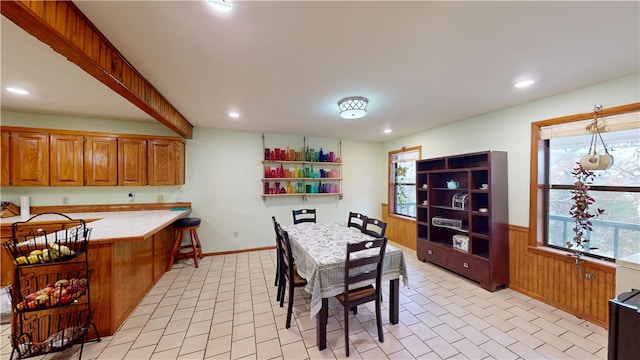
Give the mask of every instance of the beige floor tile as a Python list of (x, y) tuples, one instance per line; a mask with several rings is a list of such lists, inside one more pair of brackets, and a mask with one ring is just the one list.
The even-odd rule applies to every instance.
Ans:
[(163, 335), (160, 340), (155, 350), (156, 352), (160, 352), (166, 350), (174, 348), (180, 348), (186, 334), (186, 330), (181, 332), (179, 332), (167, 335)]
[(432, 351), (432, 349), (415, 335), (412, 335), (407, 337), (399, 339), (400, 343), (408, 350), (412, 357), (420, 357)]
[[(180, 356), (191, 353), (196, 351), (204, 351), (206, 349), (208, 341), (208, 333), (192, 336), (186, 336), (181, 347)], [(203, 356), (201, 358), (205, 357), (203, 352)]]
[(506, 347), (518, 341), (512, 337), (505, 332), (495, 327), (490, 327), (481, 331), (482, 333), (487, 336), (494, 341), (498, 343), (502, 346)]
[[(602, 345), (593, 341), (589, 339), (578, 335), (570, 331), (564, 333), (559, 337), (571, 343), (592, 354), (594, 354), (599, 351), (602, 347)], [(636, 334), (639, 340), (640, 342), (640, 334)]]
[(528, 333), (523, 330), (518, 328), (515, 328), (510, 331), (507, 334), (530, 348), (534, 349), (538, 347), (544, 343), (537, 337)]
[(584, 349), (578, 346), (572, 346), (572, 347), (565, 351), (564, 354), (569, 356), (574, 359), (588, 360), (589, 359), (598, 359), (596, 355), (584, 350)]
[(282, 350), (278, 339), (268, 340), (263, 342), (259, 342), (256, 346), (257, 349), (256, 356), (259, 359), (270, 359), (278, 356), (282, 356)]
[(293, 360), (300, 359), (308, 359), (309, 356), (303, 342), (298, 340), (297, 342), (290, 343), (285, 345), (282, 345), (281, 349), (282, 353), (284, 359), (289, 359)]
[(204, 359), (205, 353), (204, 349), (200, 351), (196, 351), (184, 354), (179, 354), (178, 358), (176, 359), (183, 360), (195, 360)]
[(124, 358), (129, 350), (132, 343), (127, 343), (111, 346), (107, 346), (100, 354), (97, 359), (100, 360), (105, 360), (124, 359)]
[(214, 309), (213, 319), (213, 323), (215, 324), (227, 322), (233, 320), (233, 315), (234, 315), (232, 310), (218, 310), (217, 307), (215, 311)]
[(232, 332), (234, 342), (243, 339), (256, 336), (255, 335), (255, 328), (252, 322), (236, 326), (233, 327), (233, 334)]
[[(468, 338), (464, 338), (451, 344), (460, 354), (454, 354), (452, 358), (460, 357), (463, 353), (466, 358), (473, 359), (484, 359), (489, 355), (476, 344), (467, 339)], [(437, 355), (441, 355), (440, 353), (436, 351)]]
[(529, 359), (533, 360), (542, 359), (545, 357), (543, 355), (537, 352), (526, 345), (520, 342), (516, 342), (508, 347), (509, 350), (516, 354), (520, 358), (525, 360)]
[(435, 337), (425, 341), (426, 345), (434, 351), (439, 356), (444, 359), (449, 358), (456, 356), (460, 351), (453, 346), (452, 347), (450, 340), (446, 338), (440, 336)]
[[(155, 349), (155, 346), (163, 335), (164, 329), (160, 329), (156, 330), (150, 331), (140, 333), (139, 335), (131, 347), (131, 349), (135, 349), (143, 347), (151, 346), (152, 344)], [(152, 350), (151, 352), (153, 352), (153, 348)]]
[(188, 329), (190, 325), (191, 321), (191, 319), (184, 319), (180, 320), (170, 320), (166, 328), (165, 329), (164, 335), (167, 335), (175, 333), (186, 332)]
[(164, 317), (153, 318), (148, 320), (142, 330), (142, 332), (152, 331), (154, 330), (165, 329), (170, 320), (171, 316), (172, 315), (168, 315)]
[(197, 321), (201, 319), (194, 317), (187, 331), (186, 337), (188, 338), (194, 336), (204, 334), (208, 335), (211, 329), (211, 325), (212, 325), (211, 321), (206, 320), (204, 321)]
[(141, 359), (149, 359), (152, 355), (154, 351), (155, 347), (155, 344), (151, 344), (153, 345), (148, 345), (144, 347), (134, 348), (130, 349), (125, 356), (124, 359), (138, 360)]
[(230, 353), (231, 349), (232, 339), (232, 335), (228, 335), (210, 339), (207, 343), (205, 357), (211, 357), (220, 354), (226, 353)]
[(231, 359), (237, 359), (251, 355), (256, 353), (256, 345), (254, 337), (249, 337), (244, 339), (232, 342), (231, 349)]
[(407, 327), (419, 338), (424, 341), (425, 340), (438, 336), (438, 334), (436, 330), (431, 328), (424, 324), (425, 323), (419, 322), (421, 323), (414, 324)]
[(493, 340), (489, 340), (489, 341), (481, 345), (480, 344), (480, 348), (486, 352), (492, 357), (498, 359), (516, 359), (519, 357), (514, 353), (509, 350), (509, 349), (504, 347), (500, 344)]
[[(408, 350), (404, 349), (402, 350), (388, 355), (388, 358), (394, 360), (404, 360), (415, 359), (415, 358)], [(428, 359), (431, 357), (425, 355), (422, 359)]]

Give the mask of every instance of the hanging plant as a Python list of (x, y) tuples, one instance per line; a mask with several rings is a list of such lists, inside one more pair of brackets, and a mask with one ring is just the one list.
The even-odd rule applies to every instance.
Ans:
[(406, 174), (407, 174), (408, 168), (403, 166), (398, 166), (396, 169), (396, 182), (398, 185), (398, 192), (397, 201), (400, 206), (404, 206), (407, 200), (407, 196), (405, 192), (405, 187), (404, 182)]
[(585, 273), (583, 266), (584, 260), (582, 259), (584, 251), (598, 249), (589, 246), (589, 239), (587, 235), (593, 231), (592, 219), (596, 218), (604, 213), (605, 210), (598, 208), (593, 212), (593, 204), (597, 201), (589, 193), (590, 187), (593, 183), (595, 176), (594, 172), (586, 169), (578, 162), (572, 173), (575, 179), (574, 188), (571, 192), (572, 205), (569, 212), (574, 221), (574, 225), (573, 229), (574, 235), (573, 239), (567, 243), (567, 247), (572, 250), (571, 257), (574, 258), (576, 267), (588, 280), (595, 277), (594, 272)]

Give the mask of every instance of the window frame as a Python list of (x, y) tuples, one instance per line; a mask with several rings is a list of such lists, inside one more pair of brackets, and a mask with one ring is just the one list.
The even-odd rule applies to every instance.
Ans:
[[(548, 218), (547, 205), (545, 202), (549, 186), (548, 181), (549, 177), (548, 170), (549, 157), (548, 140), (541, 139), (540, 132), (542, 127), (586, 120), (593, 118), (593, 113), (589, 112), (534, 122), (531, 123), (530, 179), (529, 233), (528, 244), (530, 248), (563, 255), (569, 254), (569, 250), (550, 246), (545, 243), (545, 239), (548, 228)], [(640, 102), (636, 103), (603, 109), (600, 114), (602, 117), (620, 114), (640, 111)], [(598, 261), (596, 257), (587, 254), (591, 261)]]
[[(388, 214), (391, 216), (395, 216), (407, 219), (415, 220), (415, 216), (407, 216), (403, 214), (398, 214), (396, 211), (396, 200), (395, 195), (396, 193), (395, 188), (396, 190), (395, 176), (392, 176), (394, 167), (394, 163), (393, 160), (394, 156), (400, 153), (412, 151), (417, 151), (418, 153), (416, 160), (422, 159), (422, 152), (421, 145), (416, 146), (408, 147), (402, 147), (401, 149), (389, 151), (388, 154), (388, 169), (387, 173), (388, 191)], [(415, 177), (412, 183), (404, 183), (409, 185), (413, 184), (415, 187)]]

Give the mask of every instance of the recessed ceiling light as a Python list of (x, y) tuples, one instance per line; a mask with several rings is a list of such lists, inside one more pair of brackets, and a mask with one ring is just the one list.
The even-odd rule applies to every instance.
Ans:
[(27, 95), (30, 93), (27, 91), (22, 89), (11, 87), (7, 87), (6, 90), (12, 93), (22, 95)]
[(229, 117), (234, 118), (239, 118), (240, 116), (241, 115), (237, 112), (229, 112), (228, 115)]
[(392, 132), (392, 130), (390, 129), (385, 129), (384, 132), (386, 134), (388, 134)]
[(524, 80), (516, 83), (515, 86), (517, 88), (522, 88), (530, 86), (536, 81), (532, 80)]
[(233, 6), (230, 0), (207, 0), (208, 4), (212, 6), (215, 9), (221, 11), (231, 11)]

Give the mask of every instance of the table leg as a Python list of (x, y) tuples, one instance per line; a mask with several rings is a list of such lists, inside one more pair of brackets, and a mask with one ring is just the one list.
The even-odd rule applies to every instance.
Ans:
[(326, 333), (328, 313), (328, 298), (322, 298), (322, 306), (320, 311), (317, 315), (317, 345), (319, 350), (324, 350), (326, 347)]
[(389, 319), (392, 324), (397, 324), (399, 321), (399, 278), (397, 279), (393, 279), (389, 281), (390, 306), (389, 307)]

